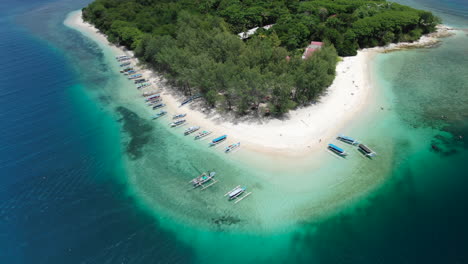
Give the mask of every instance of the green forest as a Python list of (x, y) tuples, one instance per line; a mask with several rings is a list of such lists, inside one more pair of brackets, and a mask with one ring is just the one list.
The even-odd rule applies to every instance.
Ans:
[[(316, 100), (333, 81), (339, 56), (354, 56), (359, 48), (373, 47), (396, 42), (417, 40), (423, 34), (433, 32), (440, 21), (430, 12), (380, 0), (318, 0), (310, 1), (286, 0), (96, 0), (83, 10), (83, 18), (108, 36), (109, 41), (125, 46), (134, 51), (136, 56), (161, 73), (173, 84), (189, 95), (201, 92), (209, 106), (243, 115), (252, 111), (280, 115), (299, 105), (304, 105)], [(300, 58), (310, 41), (320, 41), (326, 44), (306, 59)], [(250, 38), (242, 40), (237, 34), (252, 28), (275, 24), (269, 31), (261, 28)]]

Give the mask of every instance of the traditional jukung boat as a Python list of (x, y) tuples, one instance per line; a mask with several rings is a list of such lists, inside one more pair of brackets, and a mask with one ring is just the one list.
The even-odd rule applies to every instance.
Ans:
[(146, 83), (139, 84), (137, 87), (137, 89), (139, 89), (151, 86), (151, 83), (146, 82)]
[(157, 98), (161, 97), (159, 93), (157, 94), (156, 94), (149, 96), (144, 100), (149, 101), (150, 101)]
[(184, 131), (184, 135), (188, 135), (200, 129), (200, 127), (198, 126), (193, 126), (188, 128)]
[(184, 113), (182, 114), (178, 114), (173, 116), (173, 119), (177, 119), (185, 117), (187, 115)]
[(344, 157), (345, 156), (348, 154), (341, 148), (333, 144), (328, 144), (328, 149), (337, 154)]
[(123, 69), (119, 71), (122, 73), (123, 73), (127, 72), (134, 69), (132, 68), (134, 67), (126, 67)]
[(133, 79), (136, 79), (142, 77), (142, 74), (133, 74), (135, 75), (131, 75), (127, 78), (131, 80)]
[(196, 135), (194, 139), (197, 140), (207, 136), (213, 132), (210, 131), (204, 131), (200, 132)]
[(237, 148), (240, 147), (240, 142), (237, 143), (233, 144), (232, 144), (226, 147), (225, 152), (226, 153), (228, 153)]
[(201, 94), (197, 94), (197, 95), (192, 96), (183, 101), (180, 106), (182, 106), (189, 103), (198, 98), (202, 97), (202, 95)]
[(153, 95), (158, 94), (160, 93), (156, 91), (147, 91), (149, 92), (145, 92), (142, 94), (145, 98), (146, 97)]
[(143, 78), (142, 79), (138, 79), (134, 80), (134, 83), (137, 84), (147, 82), (147, 80)]
[(120, 67), (122, 67), (127, 66), (131, 64), (131, 62), (126, 62), (121, 64), (120, 63)]
[(124, 58), (119, 58), (118, 60), (119, 62), (126, 61), (132, 59), (129, 57), (122, 57)]
[(154, 104), (153, 109), (157, 109), (167, 106), (163, 103), (160, 103), (155, 105)]
[(349, 137), (342, 135), (338, 135), (337, 138), (339, 140), (352, 145), (356, 145), (360, 143), (356, 140), (350, 137)]
[(208, 182), (213, 179), (216, 174), (216, 172), (212, 171), (214, 172), (205, 172), (200, 175), (189, 182), (193, 184), (194, 188), (196, 188), (203, 185), (204, 183)]
[(163, 116), (167, 114), (167, 111), (162, 111), (156, 114), (157, 115), (152, 116), (152, 119), (156, 119)]
[(130, 70), (126, 72), (125, 71), (124, 75), (130, 75), (135, 74), (138, 72), (135, 70)]
[(162, 98), (157, 98), (148, 102), (147, 103), (148, 106), (154, 106), (159, 103), (162, 102)]
[(115, 57), (117, 60), (122, 58), (126, 58), (129, 56), (125, 55), (119, 55)]
[(176, 127), (181, 125), (185, 123), (187, 121), (184, 119), (180, 120), (174, 122), (169, 125), (172, 127)]
[(229, 191), (226, 195), (228, 196), (229, 200), (232, 200), (237, 198), (246, 191), (246, 187), (236, 186), (233, 190)]
[(358, 146), (358, 150), (364, 154), (365, 155), (369, 157), (372, 157), (376, 155), (376, 153), (368, 147), (367, 146), (363, 144), (359, 144)]
[(222, 135), (224, 136), (221, 136), (212, 140), (213, 141), (209, 143), (209, 146), (214, 146), (222, 142), (227, 139), (227, 135)]

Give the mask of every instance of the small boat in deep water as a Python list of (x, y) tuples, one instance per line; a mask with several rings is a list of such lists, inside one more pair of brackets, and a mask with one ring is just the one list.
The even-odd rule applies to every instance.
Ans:
[(226, 147), (225, 152), (226, 153), (228, 153), (237, 148), (240, 147), (240, 142), (237, 143), (233, 144), (232, 144)]
[(153, 110), (156, 109), (157, 109), (167, 106), (163, 103), (158, 103), (160, 104), (157, 104), (153, 106)]
[(328, 144), (328, 149), (335, 153), (336, 154), (344, 157), (345, 156), (347, 155), (346, 151), (339, 147), (333, 144)]
[(187, 121), (184, 119), (180, 120), (174, 122), (169, 125), (172, 127), (176, 127), (181, 125), (185, 123)]
[(152, 116), (152, 118), (153, 120), (163, 116), (167, 114), (167, 111), (160, 111), (162, 112), (155, 114), (157, 115)]
[(213, 171), (211, 172), (205, 172), (190, 181), (193, 184), (194, 188), (200, 187), (201, 186), (205, 183), (208, 182), (213, 179), (216, 174), (217, 173)]
[(193, 126), (188, 128), (184, 131), (184, 135), (188, 135), (200, 129), (200, 127), (198, 126)]
[(373, 157), (377, 154), (375, 152), (365, 145), (363, 144), (359, 144), (358, 146), (358, 150), (365, 155), (369, 157)]
[(209, 146), (214, 146), (222, 142), (227, 139), (227, 135), (223, 135), (221, 136), (216, 138), (212, 140), (213, 141), (209, 143)]
[(213, 132), (209, 131), (203, 131), (201, 132), (200, 132), (196, 135), (194, 139), (197, 140), (205, 137), (211, 134)]
[(338, 134), (337, 139), (341, 141), (352, 145), (356, 145), (360, 143), (356, 140), (350, 137), (348, 137), (343, 135), (339, 135)]
[(178, 114), (173, 116), (173, 119), (177, 119), (185, 117), (187, 114), (183, 113), (184, 114)]

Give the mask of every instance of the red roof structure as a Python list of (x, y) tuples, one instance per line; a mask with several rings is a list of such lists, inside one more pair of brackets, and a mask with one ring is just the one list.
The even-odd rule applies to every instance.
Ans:
[(323, 46), (323, 42), (312, 41), (306, 48), (302, 56), (302, 59), (305, 59), (311, 56), (315, 51), (319, 49)]

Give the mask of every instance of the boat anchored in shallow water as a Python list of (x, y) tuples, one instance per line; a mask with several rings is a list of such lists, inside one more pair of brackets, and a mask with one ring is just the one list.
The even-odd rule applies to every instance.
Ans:
[(123, 67), (130, 65), (132, 63), (130, 62), (127, 62), (123, 63), (118, 66)]
[(225, 152), (225, 153), (229, 153), (233, 151), (235, 149), (239, 147), (240, 147), (240, 142), (237, 143), (233, 144), (232, 144), (226, 147)]
[(224, 196), (228, 196), (229, 200), (239, 199), (234, 202), (237, 203), (239, 202), (251, 194), (252, 192), (247, 193), (244, 195), (242, 194), (244, 194), (246, 190), (246, 187), (242, 187), (239, 185), (233, 189), (225, 194)]
[(184, 119), (180, 120), (174, 122), (169, 125), (172, 127), (176, 127), (181, 125), (185, 123), (187, 121)]
[(200, 129), (200, 127), (198, 126), (193, 126), (188, 128), (184, 131), (184, 135), (188, 135)]
[(153, 110), (156, 109), (157, 109), (167, 106), (163, 103), (158, 103), (160, 104), (157, 104), (153, 106)]
[(338, 134), (337, 139), (341, 141), (352, 145), (356, 145), (360, 143), (356, 140), (350, 137), (348, 137), (343, 135), (339, 135)]
[(131, 75), (127, 78), (131, 80), (133, 79), (137, 79), (143, 76), (141, 75), (143, 74), (133, 74), (135, 75)]
[(163, 116), (167, 114), (167, 111), (162, 111), (153, 116), (152, 117), (153, 120)]
[(211, 172), (208, 171), (203, 173), (197, 177), (191, 180), (190, 183), (192, 183), (193, 187), (195, 188), (199, 187), (208, 182), (212, 180), (214, 182), (209, 185), (202, 188), (203, 189), (205, 189), (218, 182), (213, 179), (216, 174), (217, 173), (213, 171)]
[(196, 135), (194, 139), (197, 140), (205, 137), (211, 134), (213, 132), (209, 131), (203, 131), (201, 132), (200, 132)]
[(185, 117), (187, 114), (183, 113), (184, 114), (178, 114), (173, 116), (173, 119), (177, 119)]
[(221, 136), (212, 140), (213, 141), (209, 143), (209, 146), (214, 146), (222, 142), (227, 139), (227, 135), (222, 135), (224, 136)]
[(347, 155), (346, 151), (339, 147), (333, 144), (328, 144), (328, 149), (335, 153), (336, 154), (343, 157)]
[(368, 157), (372, 157), (376, 156), (376, 152), (375, 152), (365, 145), (363, 144), (359, 144), (358, 146), (358, 150), (362, 153)]

